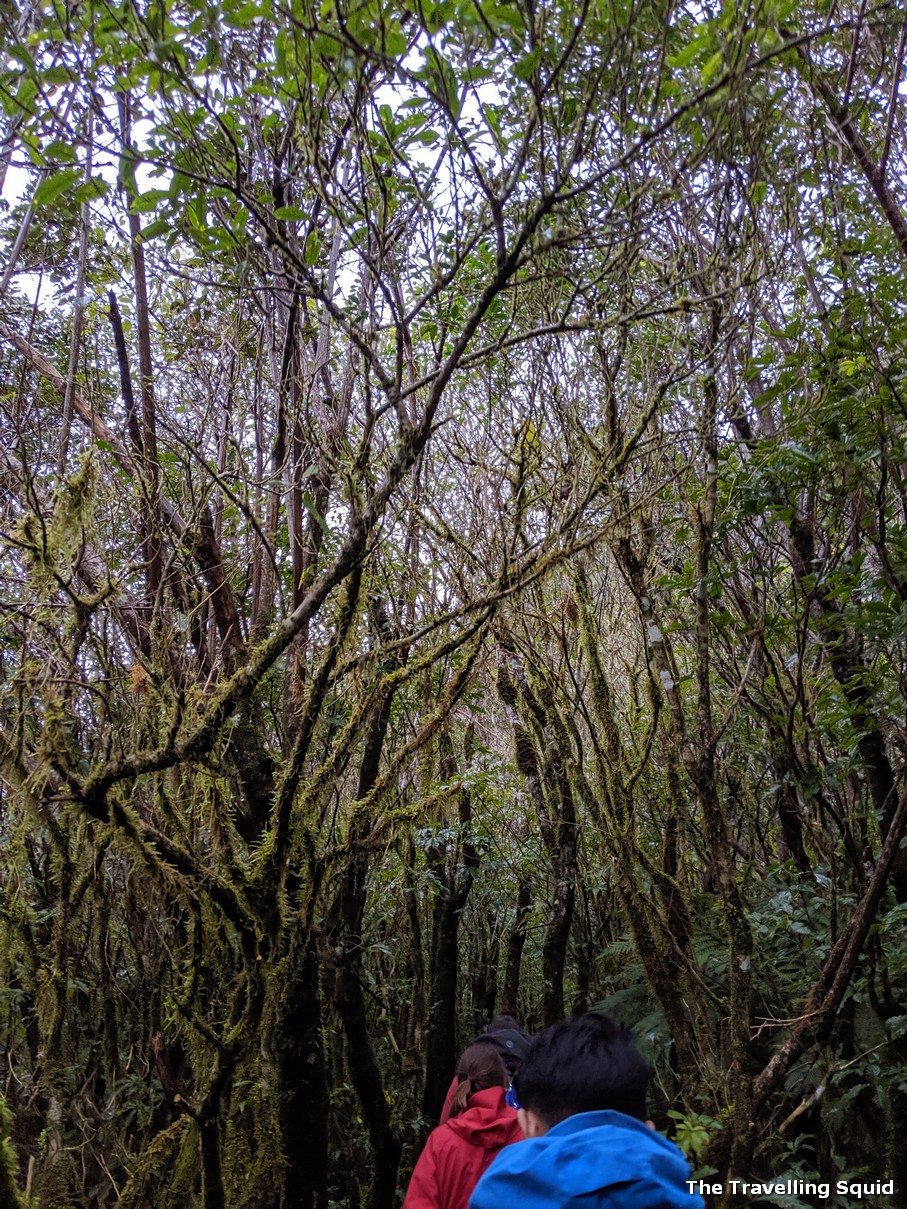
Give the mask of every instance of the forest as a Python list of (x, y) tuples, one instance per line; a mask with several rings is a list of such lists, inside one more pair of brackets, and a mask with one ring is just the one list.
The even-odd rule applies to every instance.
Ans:
[[(0, 1205), (5, 1209), (394, 1209), (443, 1100), (459, 1050), (498, 1012), (513, 1013), (529, 1031), (595, 1006), (634, 1028), (653, 1071), (650, 1114), (704, 1176), (891, 1180), (907, 1196), (907, 290), (907, 13), (882, 0), (0, 0), (0, 1046)], [(777, 1196), (746, 1202), (802, 1209), (810, 1198)]]

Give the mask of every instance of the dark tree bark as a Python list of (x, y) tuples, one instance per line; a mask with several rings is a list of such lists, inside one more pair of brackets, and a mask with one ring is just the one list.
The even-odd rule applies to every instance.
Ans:
[[(372, 1147), (373, 1176), (366, 1204), (369, 1209), (381, 1209), (390, 1204), (393, 1196), (403, 1144), (393, 1129), (385, 1093), (383, 1076), (372, 1045), (363, 991), (362, 934), (367, 885), (368, 861), (362, 842), (371, 828), (372, 819), (359, 814), (349, 836), (353, 849), (338, 895), (332, 906), (332, 920), (328, 930), (329, 947), (337, 954), (335, 977), (334, 1004), (342, 1021), (347, 1047), (350, 1076), (357, 1094)], [(360, 772), (357, 797), (360, 801), (369, 793), (377, 780), (381, 754), (389, 722), (392, 696), (389, 692), (371, 715)]]
[(318, 953), (315, 937), (310, 934), (301, 941), (303, 948), (297, 963), (290, 958), (280, 991), (280, 1014), (275, 1057), (277, 1061), (282, 1089), (280, 1123), (286, 1166), (281, 1209), (326, 1209), (328, 1178), (328, 1124), (330, 1104), (322, 1036), (323, 1025)]
[[(525, 775), (536, 810), (536, 817), (555, 883), (549, 908), (542, 954), (543, 990), (540, 1011), (543, 1025), (553, 1024), (564, 1016), (564, 975), (575, 901), (576, 863), (576, 814), (573, 793), (560, 744), (566, 742), (565, 735), (555, 734), (552, 723), (517, 654), (511, 648), (505, 655), (507, 665), (499, 667), (498, 690), (513, 726), (518, 768)], [(528, 722), (521, 717), (519, 701), (528, 715)]]
[(427, 1005), (424, 1042), (426, 1064), (422, 1103), (422, 1112), (428, 1130), (438, 1123), (445, 1095), (454, 1072), (458, 1055), (458, 1042), (456, 1031), (458, 979), (459, 968), (457, 946), (460, 903), (465, 901), (468, 890), (459, 894), (443, 887), (438, 893), (432, 914), (430, 972), (426, 996)]
[(202, 1180), (202, 1197), (203, 1209), (225, 1209), (226, 1203), (223, 1179), (218, 1121), (216, 1117), (200, 1123), (200, 1145)]
[[(160, 473), (157, 444), (157, 420), (151, 347), (150, 315), (145, 261), (140, 218), (130, 207), (127, 215), (130, 235), (134, 275), (136, 332), (139, 361), (139, 379), (141, 404), (141, 460), (145, 493), (145, 545), (146, 571), (150, 601), (154, 601), (163, 578), (163, 551), (160, 510)], [(129, 90), (119, 94), (121, 133), (125, 154), (134, 158), (131, 140), (132, 111)]]
[(526, 936), (526, 923), (531, 904), (531, 891), (528, 881), (522, 881), (519, 885), (514, 923), (508, 938), (504, 982), (501, 999), (501, 1012), (519, 1018), (518, 1010), (522, 957)]
[[(375, 820), (362, 809), (354, 812), (349, 835), (351, 852), (340, 886), (329, 910), (325, 947), (334, 976), (334, 1005), (343, 1023), (350, 1076), (356, 1091), (372, 1147), (373, 1176), (366, 1201), (367, 1209), (381, 1209), (392, 1202), (403, 1143), (392, 1128), (383, 1077), (371, 1040), (363, 988), (363, 929), (369, 866), (364, 842)], [(376, 785), (391, 716), (393, 690), (384, 692), (368, 719), (356, 796), (361, 803)], [(379, 641), (395, 637), (383, 602), (374, 601)], [(405, 648), (381, 665), (384, 673), (406, 661)]]
[[(427, 853), (427, 863), (440, 885), (433, 906), (430, 945), (430, 972), (426, 994), (425, 1056), (426, 1064), (422, 1103), (422, 1112), (428, 1127), (437, 1124), (447, 1089), (454, 1072), (459, 1049), (456, 1030), (459, 977), (458, 935), (460, 918), (472, 887), (478, 857), (468, 837), (468, 829), (471, 822), (471, 803), (468, 793), (462, 787), (458, 792), (458, 816), (461, 830), (466, 836), (454, 847), (448, 838), (445, 849), (437, 841)], [(449, 780), (455, 772), (452, 745), (446, 735), (442, 740), (441, 776)]]
[(473, 960), (472, 1001), (473, 1025), (476, 1032), (480, 1032), (495, 1015), (497, 996), (497, 970), (499, 962), (500, 941), (494, 914), (489, 914), (480, 933), (476, 938)]

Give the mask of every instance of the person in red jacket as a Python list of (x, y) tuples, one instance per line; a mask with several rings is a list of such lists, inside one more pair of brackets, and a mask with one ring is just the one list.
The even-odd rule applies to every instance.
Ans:
[(414, 1169), (402, 1209), (467, 1209), (469, 1199), (479, 1179), (502, 1148), (523, 1138), (516, 1111), (505, 1102), (508, 1078), (500, 1053), (491, 1044), (473, 1044), (466, 1049), (457, 1066), (457, 1088), (452, 1099), (450, 1119), (432, 1131)]
[[(502, 1015), (494, 1018), (488, 1025), (485, 1032), (476, 1037), (471, 1044), (488, 1044), (497, 1049), (501, 1056), (508, 1078), (508, 1086), (528, 1050), (532, 1038), (519, 1025), (516, 1019), (509, 1015)], [(438, 1124), (444, 1124), (449, 1118), (451, 1105), (457, 1086), (457, 1079), (455, 1075), (447, 1092)]]

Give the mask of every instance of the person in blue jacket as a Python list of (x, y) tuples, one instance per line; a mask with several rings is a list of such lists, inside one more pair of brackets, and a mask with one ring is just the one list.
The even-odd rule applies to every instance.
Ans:
[(690, 1169), (680, 1149), (646, 1124), (646, 1094), (650, 1073), (630, 1031), (601, 1014), (591, 1013), (546, 1029), (534, 1038), (512, 1085), (519, 1103), (518, 1117), (526, 1139), (502, 1150), (479, 1182), (469, 1202), (469, 1209), (703, 1209), (703, 1197), (690, 1191)]

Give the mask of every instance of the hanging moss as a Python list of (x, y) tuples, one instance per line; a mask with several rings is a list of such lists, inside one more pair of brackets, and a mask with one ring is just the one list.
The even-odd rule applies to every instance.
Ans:
[(91, 520), (96, 496), (97, 470), (94, 460), (89, 452), (81, 461), (75, 472), (66, 478), (56, 497), (53, 515), (48, 522), (33, 513), (26, 515), (19, 528), (21, 537), (29, 549), (33, 573), (39, 587), (50, 588), (57, 574), (66, 574), (66, 567), (78, 551)]
[(259, 1061), (252, 1061), (238, 1072), (226, 1118), (223, 1147), (224, 1183), (229, 1205), (240, 1205), (247, 1209), (260, 1209), (273, 1204), (273, 1189), (280, 1185), (284, 1165), (277, 1100)]
[[(52, 1141), (51, 1130), (59, 1135), (59, 1122), (55, 1121), (41, 1136), (42, 1152), (37, 1165), (36, 1196), (38, 1205), (45, 1209), (79, 1209), (79, 1202), (76, 1190), (76, 1182), (69, 1155), (62, 1147)], [(52, 1105), (48, 1113), (49, 1118), (59, 1115), (59, 1110)]]
[[(152, 1201), (151, 1193), (159, 1182), (165, 1184), (169, 1192), (184, 1197), (195, 1181), (197, 1166), (197, 1149), (194, 1126), (189, 1116), (181, 1116), (155, 1136), (139, 1157), (121, 1194), (119, 1203), (127, 1209), (133, 1206), (142, 1206)], [(161, 1204), (159, 1198), (153, 1203)]]
[(14, 1145), (11, 1139), (13, 1117), (2, 1094), (0, 1094), (0, 1209), (32, 1209), (34, 1203), (32, 1199), (24, 1196), (18, 1188), (18, 1163)]

